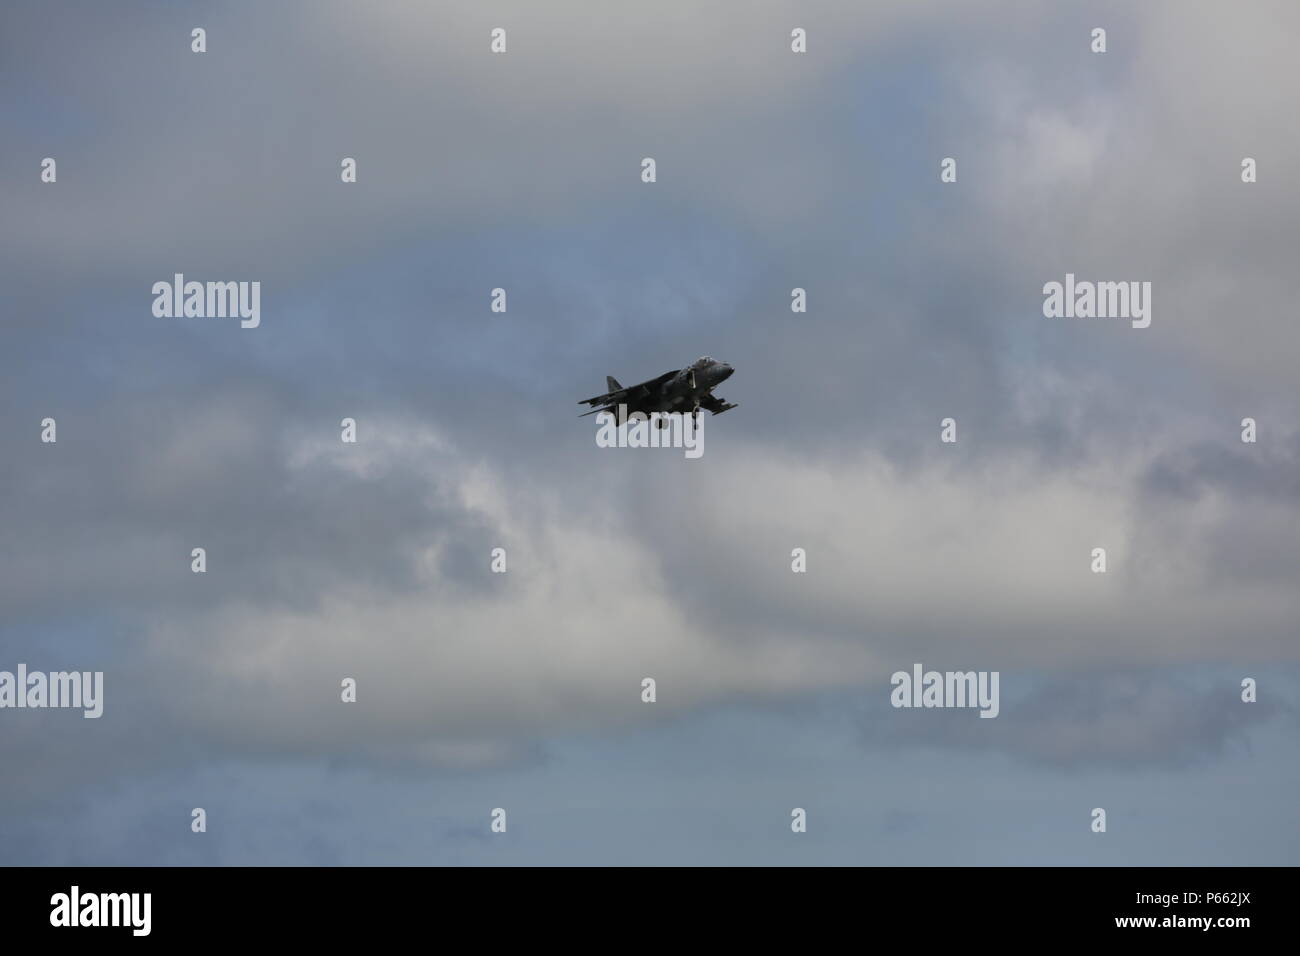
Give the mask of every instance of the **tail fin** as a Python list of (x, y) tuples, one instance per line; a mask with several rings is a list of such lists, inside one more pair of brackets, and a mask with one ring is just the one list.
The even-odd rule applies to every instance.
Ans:
[(619, 391), (622, 387), (614, 377), (607, 375), (607, 387), (608, 393), (613, 393)]

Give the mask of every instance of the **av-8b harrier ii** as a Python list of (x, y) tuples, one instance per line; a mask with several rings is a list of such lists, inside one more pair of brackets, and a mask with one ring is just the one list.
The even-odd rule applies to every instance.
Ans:
[[(690, 412), (696, 418), (701, 407), (717, 415), (737, 406), (711, 394), (713, 389), (733, 374), (734, 368), (705, 355), (683, 369), (670, 371), (648, 381), (629, 387), (621, 386), (615, 378), (607, 376), (607, 393), (578, 402), (598, 407), (580, 417), (606, 411), (613, 413), (620, 425), (626, 418), (618, 417), (621, 406), (627, 417), (639, 412), (648, 417), (652, 413)], [(663, 426), (666, 422), (661, 418), (658, 423)]]

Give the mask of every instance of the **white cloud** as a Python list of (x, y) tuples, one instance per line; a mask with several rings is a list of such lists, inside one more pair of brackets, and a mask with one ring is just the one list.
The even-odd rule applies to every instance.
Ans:
[[(660, 535), (630, 535), (610, 505), (555, 486), (509, 487), (489, 465), (458, 458), (454, 448), (418, 423), (408, 423), (368, 450), (368, 470), (425, 475), (492, 529), (469, 551), (481, 559), (479, 588), (446, 578), (444, 561), (416, 555), (418, 587), (402, 594), (357, 583), (330, 588), (304, 609), (229, 600), (209, 615), (161, 621), (152, 634), (152, 656), (169, 672), (206, 675), (203, 691), (171, 703), (231, 749), (459, 764), (518, 754), (530, 741), (567, 730), (624, 725), (731, 699), (856, 686), (868, 691), (905, 663), (1068, 672), (1077, 665), (1149, 666), (1176, 649), (1180, 664), (1221, 659), (1229, 633), (1236, 660), (1283, 654), (1296, 607), (1291, 590), (1214, 574), (1220, 533), (1262, 503), (1213, 493), (1171, 515), (1145, 513), (1139, 485), (1157, 449), (1054, 474), (1024, 456), (964, 467), (931, 459), (924, 467), (902, 471), (871, 453), (835, 462), (774, 457), (767, 449), (729, 449), (681, 467), (696, 469), (689, 499), (633, 484), (625, 494), (666, 519)], [(352, 467), (295, 446), (284, 453), (301, 468)], [(359, 704), (341, 704), (338, 683), (348, 675), (359, 681)], [(1107, 547), (1110, 571), (1096, 576), (1088, 567), (1092, 546)], [(1273, 520), (1300, 532), (1291, 503), (1272, 505)], [(789, 553), (795, 545), (808, 549), (809, 573), (792, 574)], [(489, 573), (490, 549), (507, 548), (509, 572)], [(657, 679), (660, 704), (640, 702), (640, 680)]]

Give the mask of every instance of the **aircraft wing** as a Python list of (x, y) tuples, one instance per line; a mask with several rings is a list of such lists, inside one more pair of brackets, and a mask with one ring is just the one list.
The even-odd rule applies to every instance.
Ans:
[(599, 405), (615, 405), (625, 402), (630, 404), (635, 401), (652, 395), (660, 386), (678, 374), (678, 370), (672, 370), (655, 378), (639, 384), (625, 387), (611, 392), (588, 399), (580, 400), (578, 404)]
[(702, 397), (700, 401), (700, 406), (714, 414), (719, 414), (737, 406), (735, 403), (729, 403), (722, 399), (709, 394)]

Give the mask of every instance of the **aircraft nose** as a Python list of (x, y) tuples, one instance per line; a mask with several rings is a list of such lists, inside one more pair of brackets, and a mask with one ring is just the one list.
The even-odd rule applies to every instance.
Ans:
[(725, 380), (731, 376), (734, 371), (733, 367), (725, 363), (721, 363), (719, 368), (720, 374), (720, 381)]

